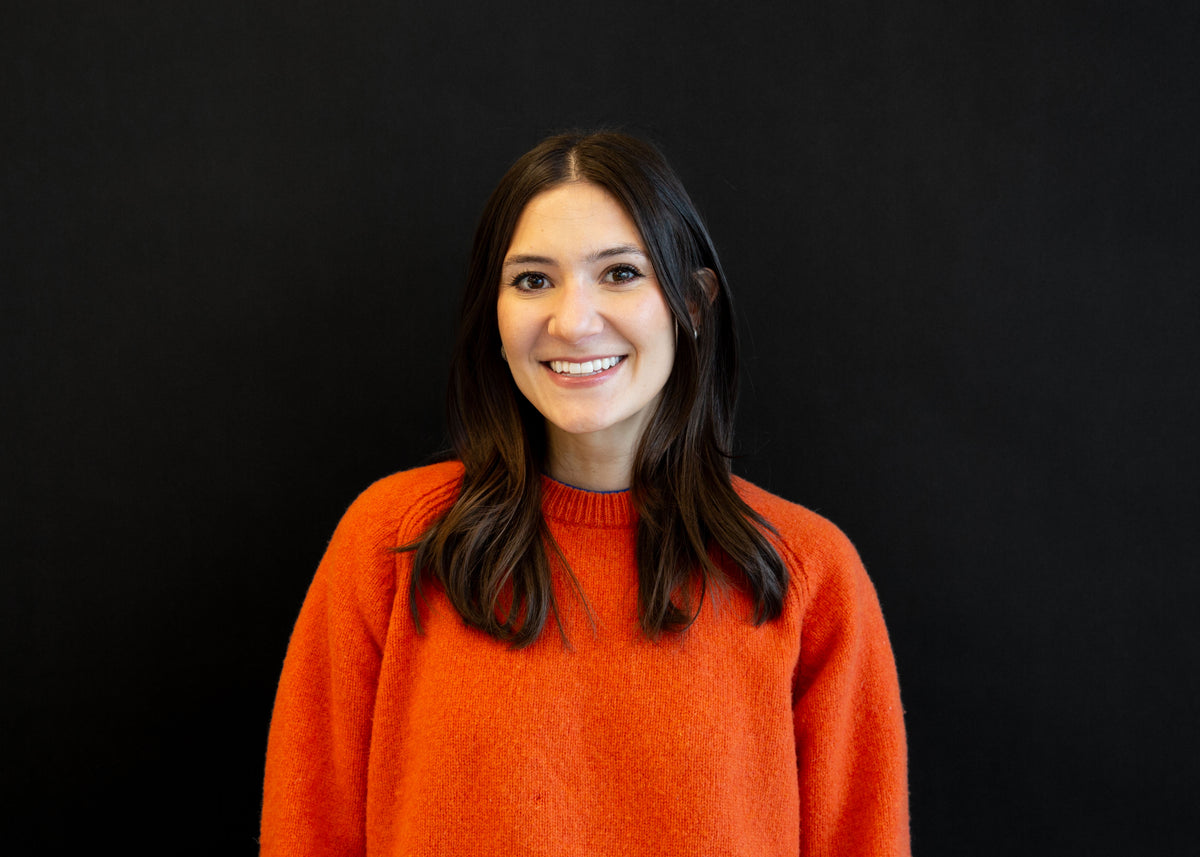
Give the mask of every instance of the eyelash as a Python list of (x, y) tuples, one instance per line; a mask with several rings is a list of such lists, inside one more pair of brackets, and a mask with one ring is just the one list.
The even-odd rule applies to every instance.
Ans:
[(543, 289), (532, 289), (524, 282), (530, 278), (539, 278), (544, 281), (549, 280), (545, 275), (535, 271), (525, 271), (516, 275), (509, 283), (510, 286), (517, 288), (523, 291), (539, 291)]
[(642, 273), (636, 266), (627, 263), (623, 263), (614, 266), (607, 271), (605, 275), (609, 276), (618, 272), (631, 274), (627, 279), (614, 282), (623, 283), (630, 282), (643, 277)]
[[(628, 274), (628, 278), (611, 281), (617, 285), (625, 284), (641, 278), (645, 276), (634, 264), (622, 263), (613, 266), (604, 272), (604, 279), (618, 273)], [(519, 273), (512, 278), (509, 285), (523, 291), (535, 292), (544, 290), (545, 286), (541, 288), (530, 288), (526, 281), (532, 278), (537, 278), (548, 283), (549, 278), (537, 271), (528, 270)]]

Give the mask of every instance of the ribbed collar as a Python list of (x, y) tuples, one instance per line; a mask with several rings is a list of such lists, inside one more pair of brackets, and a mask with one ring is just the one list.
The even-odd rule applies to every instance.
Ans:
[(630, 527), (636, 522), (637, 516), (630, 491), (604, 492), (594, 492), (575, 488), (543, 475), (541, 479), (543, 512), (545, 516), (565, 523), (586, 525), (596, 527)]

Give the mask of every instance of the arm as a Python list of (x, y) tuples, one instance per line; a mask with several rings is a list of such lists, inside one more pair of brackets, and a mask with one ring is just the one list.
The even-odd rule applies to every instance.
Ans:
[(262, 822), (261, 855), (281, 855), (362, 855), (365, 851), (366, 782), (372, 717), (381, 658), (395, 587), (394, 555), (388, 552), (394, 537), (386, 521), (370, 514), (361, 498), (340, 522), (316, 574), (290, 640), (274, 708), (268, 744)]
[(806, 560), (802, 571), (805, 602), (800, 657), (795, 686), (794, 718), (799, 768), (802, 854), (886, 857), (910, 854), (905, 734), (895, 665), (876, 594), (852, 545), (839, 533)]

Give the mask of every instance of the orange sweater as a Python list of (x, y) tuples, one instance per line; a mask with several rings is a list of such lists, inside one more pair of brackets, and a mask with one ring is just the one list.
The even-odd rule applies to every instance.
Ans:
[(896, 855), (909, 854), (905, 739), (894, 664), (876, 595), (850, 542), (825, 519), (736, 479), (741, 496), (779, 529), (781, 555), (793, 574), (782, 617), (757, 628), (749, 621), (750, 601), (737, 589), (710, 594), (697, 621), (685, 634), (650, 643), (636, 624), (635, 513), (627, 493), (593, 494), (544, 479), (544, 512), (579, 581), (596, 621), (594, 630), (570, 585), (556, 581), (569, 649), (551, 620), (533, 646), (516, 652), (464, 624), (436, 587), (431, 587), (424, 635), (417, 634), (407, 605), (411, 555), (388, 551), (417, 537), (456, 494), (462, 466), (448, 463), (397, 474), (373, 485), (353, 504), (337, 529), (316, 574), (289, 645), (270, 729), (260, 849), (263, 855), (655, 855)]

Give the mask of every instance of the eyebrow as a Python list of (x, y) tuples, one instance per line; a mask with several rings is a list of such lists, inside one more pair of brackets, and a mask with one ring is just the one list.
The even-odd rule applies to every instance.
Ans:
[[(634, 245), (618, 245), (597, 251), (589, 255), (585, 261), (590, 263), (617, 256), (628, 255), (636, 255), (647, 259), (646, 253), (640, 248)], [(532, 254), (516, 254), (506, 258), (503, 267), (528, 264), (555, 265), (558, 261), (549, 257)]]

